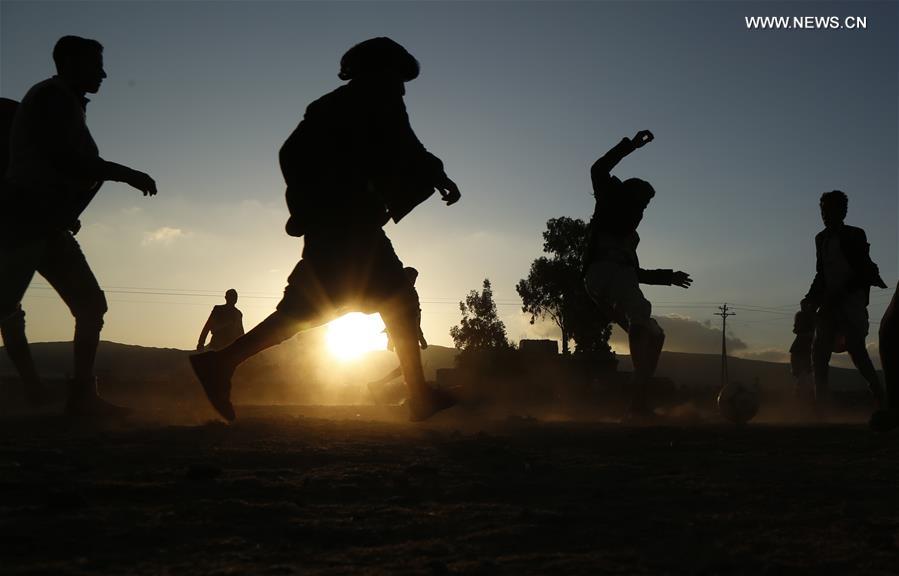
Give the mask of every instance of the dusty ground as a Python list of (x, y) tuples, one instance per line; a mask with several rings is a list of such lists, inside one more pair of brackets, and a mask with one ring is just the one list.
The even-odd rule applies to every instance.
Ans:
[(461, 423), (446, 417), (423, 426), (403, 423), (399, 409), (297, 409), (245, 409), (235, 425), (140, 423), (114, 430), (67, 430), (63, 421), (50, 416), (0, 419), (0, 564), (3, 574), (115, 574), (496, 573), (895, 574), (899, 563), (899, 435), (875, 437), (861, 425), (782, 426), (757, 425), (741, 428), (712, 424), (635, 428), (618, 424), (553, 422), (518, 419)]

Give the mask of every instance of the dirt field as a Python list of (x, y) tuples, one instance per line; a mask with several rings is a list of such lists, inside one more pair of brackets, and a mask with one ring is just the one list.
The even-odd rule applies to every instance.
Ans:
[(140, 423), (114, 430), (71, 431), (55, 416), (7, 418), (0, 422), (0, 558), (3, 574), (325, 574), (355, 573), (494, 574), (504, 573), (721, 574), (895, 574), (899, 563), (899, 435), (876, 437), (860, 424), (808, 426), (755, 425), (743, 428), (714, 424), (638, 428), (609, 423), (544, 422), (518, 418), (495, 421), (442, 418), (422, 426), (404, 423), (400, 409), (349, 408), (293, 409), (244, 409), (235, 425)]

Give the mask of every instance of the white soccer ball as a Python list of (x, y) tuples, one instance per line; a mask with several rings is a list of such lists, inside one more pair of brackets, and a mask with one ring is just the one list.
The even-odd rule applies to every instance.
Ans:
[(759, 407), (759, 393), (756, 387), (737, 382), (731, 382), (722, 388), (718, 394), (717, 401), (719, 412), (724, 419), (735, 424), (744, 424), (749, 421), (757, 414)]

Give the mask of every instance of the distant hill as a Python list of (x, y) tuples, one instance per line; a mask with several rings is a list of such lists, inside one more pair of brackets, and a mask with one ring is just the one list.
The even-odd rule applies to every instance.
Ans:
[[(656, 375), (670, 378), (680, 385), (701, 388), (719, 386), (721, 371), (721, 355), (671, 352), (663, 352)], [(752, 383), (756, 377), (762, 387), (792, 389), (794, 384), (789, 364), (728, 357), (728, 372), (731, 380)], [(862, 390), (866, 388), (866, 383), (856, 370), (832, 367), (830, 371), (830, 382), (834, 390)], [(619, 370), (632, 370), (630, 356), (619, 356)]]
[[(366, 383), (387, 374), (398, 365), (395, 354), (387, 351), (374, 352), (357, 361), (342, 364), (323, 351), (320, 339), (300, 335), (251, 359), (237, 371), (234, 381), (234, 401), (249, 403), (356, 403), (369, 401)], [(104, 390), (116, 395), (137, 396), (148, 399), (184, 402), (204, 401), (186, 359), (194, 351), (164, 348), (145, 347), (103, 341), (98, 350), (97, 372)], [(662, 354), (657, 376), (671, 378), (678, 386), (701, 389), (718, 387), (720, 375), (720, 356), (714, 355), (666, 352)], [(730, 379), (751, 383), (757, 378), (764, 389), (791, 391), (794, 383), (788, 365), (747, 359), (728, 358)], [(32, 344), (32, 351), (40, 373), (49, 381), (61, 382), (71, 370), (71, 342), (49, 342)], [(431, 345), (422, 355), (427, 378), (434, 381), (436, 369), (454, 367), (457, 349)], [(855, 370), (831, 368), (831, 380), (834, 390), (864, 390), (865, 384)], [(0, 376), (8, 380), (15, 372), (5, 353), (0, 353)], [(632, 370), (630, 356), (619, 356), (619, 372)]]
[[(321, 340), (313, 334), (299, 335), (250, 359), (238, 369), (234, 379), (234, 401), (247, 403), (355, 403), (368, 401), (367, 382), (382, 377), (398, 366), (395, 353), (386, 351), (373, 352), (353, 362), (340, 362), (323, 350)], [(196, 351), (165, 348), (153, 348), (102, 341), (98, 350), (96, 371), (103, 391), (119, 397), (134, 396), (153, 401), (163, 399), (185, 402), (202, 401), (202, 393), (189, 366), (188, 357)], [(72, 342), (45, 342), (32, 344), (32, 353), (41, 375), (58, 394), (62, 394), (62, 388), (72, 369)], [(434, 381), (437, 368), (452, 367), (457, 350), (432, 344), (422, 355), (426, 378)], [(13, 388), (16, 371), (3, 350), (0, 354), (0, 377)], [(0, 398), (11, 394), (0, 391)]]

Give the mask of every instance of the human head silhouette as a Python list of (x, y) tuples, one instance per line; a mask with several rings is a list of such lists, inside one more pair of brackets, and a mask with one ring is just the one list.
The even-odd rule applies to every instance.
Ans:
[(822, 220), (826, 228), (830, 228), (839, 227), (843, 223), (848, 211), (848, 197), (844, 192), (837, 190), (833, 190), (822, 195), (819, 202)]
[(233, 306), (235, 305), (238, 299), (238, 294), (236, 290), (232, 288), (226, 291), (225, 296), (226, 304)]
[(655, 194), (654, 188), (647, 181), (637, 178), (629, 178), (622, 183), (625, 197), (629, 205), (629, 211), (633, 220), (633, 225), (636, 226), (642, 219), (644, 211)]
[(53, 59), (56, 66), (58, 75), (62, 78), (74, 89), (83, 93), (96, 93), (99, 89), (103, 79), (107, 77), (103, 65), (103, 46), (96, 40), (82, 38), (77, 36), (64, 36), (57, 41), (53, 50)]
[(348, 50), (341, 59), (340, 64), (339, 78), (343, 80), (361, 80), (367, 82), (382, 83), (407, 82), (415, 79), (419, 73), (419, 63), (404, 47), (387, 37), (375, 37), (357, 44)]

